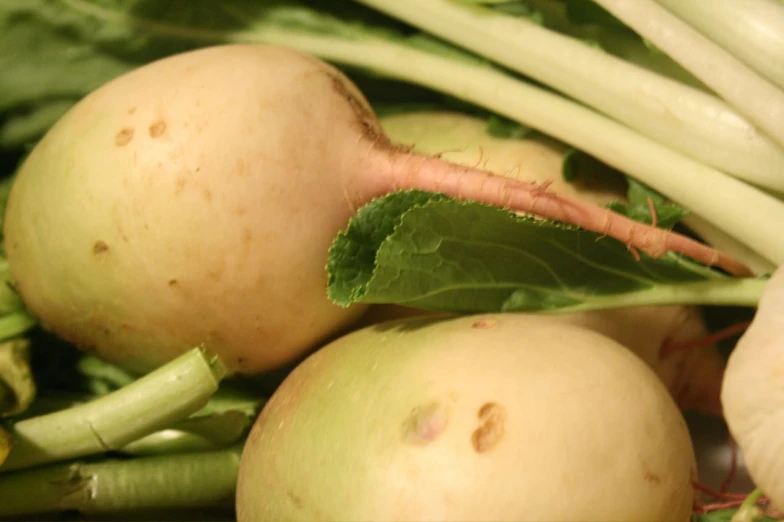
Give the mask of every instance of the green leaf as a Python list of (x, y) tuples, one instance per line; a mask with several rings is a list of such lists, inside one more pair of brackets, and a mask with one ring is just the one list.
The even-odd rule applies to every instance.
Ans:
[(609, 208), (632, 219), (649, 224), (653, 223), (651, 212), (651, 206), (653, 206), (656, 218), (656, 226), (663, 228), (671, 228), (681, 219), (690, 214), (688, 210), (667, 200), (664, 196), (639, 181), (629, 177), (627, 178), (628, 184), (627, 197), (630, 203), (624, 204), (615, 202), (608, 205)]
[(578, 168), (577, 164), (580, 156), (580, 150), (573, 148), (570, 148), (564, 153), (562, 161), (562, 175), (565, 180), (571, 182), (577, 179), (578, 175)]
[(566, 14), (570, 22), (580, 25), (596, 25), (614, 28), (620, 30), (631, 32), (631, 30), (621, 21), (601, 6), (593, 1), (579, 0), (562, 0), (566, 8)]
[(639, 304), (724, 301), (754, 303), (765, 285), (762, 281), (731, 278), (671, 253), (655, 260), (643, 254), (638, 261), (621, 242), (585, 230), (521, 216), (514, 213), (479, 203), (459, 201), (442, 195), (413, 191), (400, 191), (375, 200), (360, 209), (344, 231), (338, 234), (330, 249), (328, 266), (328, 296), (341, 307), (356, 303), (393, 303), (422, 308), (463, 313), (502, 311), (571, 311)]
[(0, 71), (4, 72), (0, 86), (0, 148), (13, 148), (29, 146), (75, 103), (85, 95), (112, 79), (136, 67), (173, 54), (212, 45), (232, 43), (277, 43), (281, 34), (290, 36), (303, 35), (329, 36), (350, 41), (389, 40), (454, 59), (489, 65), (486, 60), (417, 31), (406, 25), (349, 0), (267, 0), (263, 2), (249, 2), (245, 0), (171, 0), (164, 2), (153, 0), (5, 0), (0, 3)]
[(489, 134), (495, 137), (517, 139), (521, 139), (530, 135), (534, 130), (530, 127), (497, 115), (490, 115), (487, 119), (487, 125), (486, 129)]

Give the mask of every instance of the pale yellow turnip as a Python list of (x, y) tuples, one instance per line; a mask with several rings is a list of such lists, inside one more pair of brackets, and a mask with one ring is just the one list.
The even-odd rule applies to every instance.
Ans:
[(135, 69), (96, 89), (67, 112), (36, 145), (19, 170), (8, 201), (4, 232), (14, 284), (30, 311), (48, 328), (70, 342), (135, 371), (147, 371), (198, 344), (219, 355), (231, 372), (257, 373), (291, 362), (322, 342), (337, 335), (362, 313), (363, 306), (340, 308), (329, 301), (326, 291), (328, 246), (359, 206), (397, 189), (421, 189), (529, 212), (621, 238), (635, 237), (631, 245), (658, 256), (672, 249), (743, 272), (745, 268), (693, 240), (607, 213), (603, 209), (477, 169), (468, 169), (431, 156), (415, 155), (388, 140), (363, 95), (339, 70), (313, 57), (280, 47), (256, 45), (224, 45), (178, 54)]
[(489, 314), (445, 319), (411, 319), (375, 325), (343, 336), (310, 356), (292, 372), (267, 403), (249, 435), (241, 459), (237, 490), (238, 522), (255, 522), (284, 520), (397, 521), (617, 521), (690, 521), (697, 472), (693, 447), (682, 415), (660, 380), (637, 356), (607, 337), (578, 326), (527, 314)]
[(784, 400), (784, 290), (784, 268), (779, 267), (773, 274), (768, 282), (750, 326), (741, 337), (730, 355), (721, 392), (721, 399), (727, 424), (732, 435), (742, 451), (746, 467), (750, 476), (763, 493), (769, 496), (778, 509), (784, 509), (784, 408), (780, 401)]

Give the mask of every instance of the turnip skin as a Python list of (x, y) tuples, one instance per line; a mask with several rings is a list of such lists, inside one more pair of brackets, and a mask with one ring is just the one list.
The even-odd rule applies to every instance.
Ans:
[(300, 364), (277, 390), (254, 425), (243, 452), (238, 480), (237, 509), (239, 522), (275, 520), (493, 520), (689, 520), (693, 498), (692, 479), (697, 477), (693, 449), (685, 422), (663, 385), (641, 360), (613, 341), (583, 328), (525, 314), (488, 314), (447, 319), (412, 319), (378, 325), (350, 333), (324, 347)]
[(721, 392), (721, 399), (725, 417), (729, 430), (742, 452), (748, 472), (754, 482), (771, 500), (778, 509), (784, 509), (784, 409), (781, 404), (784, 399), (784, 362), (782, 340), (784, 323), (784, 268), (778, 268), (772, 275), (760, 300), (752, 322), (739, 340), (729, 357)]
[[(355, 151), (361, 139), (374, 131), (371, 118), (358, 122), (357, 109), (370, 110), (359, 91), (349, 91), (355, 103), (328, 103), (312, 115), (313, 90), (335, 96), (336, 69), (282, 48), (231, 45), (187, 53), (134, 70), (92, 93), (61, 119), (36, 147), (21, 168), (8, 203), (5, 232), (13, 277), (27, 307), (48, 327), (72, 343), (95, 351), (99, 356), (137, 371), (148, 371), (201, 342), (220, 355), (231, 371), (254, 373), (288, 362), (357, 318), (365, 306), (342, 309), (327, 300), (325, 264), (330, 243), (352, 214), (348, 205), (335, 205), (344, 198), (340, 184), (319, 179), (331, 172), (346, 172), (355, 154), (327, 154), (329, 149)], [(281, 116), (274, 108), (284, 100), (299, 108), (271, 126), (265, 119)]]

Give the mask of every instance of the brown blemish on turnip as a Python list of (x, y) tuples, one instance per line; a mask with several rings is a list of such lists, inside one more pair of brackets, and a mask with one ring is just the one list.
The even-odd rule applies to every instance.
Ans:
[(107, 243), (101, 240), (99, 240), (94, 243), (93, 248), (93, 255), (99, 256), (105, 254), (110, 249)]
[(505, 431), (506, 412), (504, 407), (497, 403), (493, 402), (489, 402), (484, 404), (479, 410), (477, 416), (482, 423), (473, 433), (471, 439), (474, 450), (478, 453), (484, 453), (493, 449), (500, 442), (504, 435)]
[(646, 462), (643, 461), (642, 464), (643, 477), (646, 482), (653, 484), (659, 484), (663, 481), (660, 475), (652, 471)]
[(336, 93), (348, 103), (351, 108), (360, 127), (362, 136), (381, 148), (393, 151), (407, 152), (412, 148), (399, 144), (393, 144), (383, 132), (376, 116), (370, 107), (359, 98), (356, 94), (352, 93), (346, 84), (344, 79), (335, 74), (327, 73), (332, 82), (332, 86)]
[(175, 187), (174, 194), (176, 195), (180, 193), (185, 187), (187, 183), (187, 178), (182, 176), (179, 176), (175, 181)]
[(166, 124), (163, 120), (158, 120), (152, 124), (149, 128), (149, 133), (150, 137), (154, 139), (159, 137), (165, 132), (166, 128)]
[(446, 429), (449, 419), (449, 412), (446, 406), (439, 402), (431, 402), (429, 403), (415, 407), (404, 421), (402, 425), (402, 439), (405, 443), (418, 446), (423, 446), (431, 443), (437, 439)]
[(134, 130), (130, 128), (124, 128), (119, 131), (115, 138), (115, 142), (118, 147), (126, 146), (132, 139), (134, 135)]
[(497, 323), (495, 320), (480, 320), (472, 323), (471, 327), (475, 329), (489, 329), (495, 327)]
[(168, 286), (173, 288), (178, 286), (178, 284), (179, 284), (177, 279), (170, 279), (168, 282)]
[(299, 509), (302, 509), (304, 505), (302, 500), (297, 494), (290, 490), (288, 491), (287, 492), (287, 496), (291, 501), (294, 506)]

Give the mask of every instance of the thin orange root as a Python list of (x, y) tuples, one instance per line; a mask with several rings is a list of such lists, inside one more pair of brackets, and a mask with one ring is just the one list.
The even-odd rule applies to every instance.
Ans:
[(636, 221), (595, 204), (545, 191), (533, 183), (511, 179), (481, 170), (461, 167), (434, 157), (420, 156), (422, 162), (401, 162), (390, 156), (389, 150), (384, 150), (378, 158), (382, 163), (371, 166), (372, 179), (368, 180), (362, 197), (366, 200), (389, 193), (391, 188), (420, 190), (445, 194), (458, 199), (474, 201), (515, 211), (536, 215), (541, 218), (564, 223), (609, 236), (654, 258), (660, 257), (671, 251), (679, 253), (705, 265), (718, 267), (736, 276), (752, 276), (753, 272), (745, 265), (728, 255), (684, 235)]
[(727, 501), (736, 500), (743, 500), (749, 495), (744, 493), (730, 493), (721, 491), (717, 491), (702, 484), (698, 482), (693, 482), (693, 486), (696, 490), (706, 494), (713, 498)]
[(659, 359), (664, 359), (678, 352), (712, 344), (733, 336), (743, 333), (751, 323), (750, 320), (734, 324), (710, 334), (686, 341), (674, 341), (670, 339), (666, 340), (661, 346), (659, 354)]
[(647, 197), (647, 202), (652, 221), (651, 226), (656, 227), (658, 222), (657, 214), (655, 208), (655, 206), (651, 197)]

